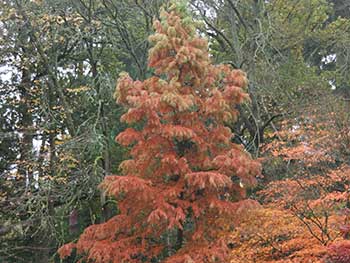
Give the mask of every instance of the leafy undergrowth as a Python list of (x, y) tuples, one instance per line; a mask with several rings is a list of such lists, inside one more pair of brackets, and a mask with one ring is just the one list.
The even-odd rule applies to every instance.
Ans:
[[(316, 242), (310, 232), (306, 231), (304, 227), (293, 214), (286, 211), (272, 208), (262, 208), (260, 209), (250, 210), (244, 218), (244, 219), (233, 233), (231, 237), (231, 245), (234, 249), (232, 251), (232, 258), (231, 263), (246, 262), (318, 262), (326, 254), (326, 248)], [(332, 218), (336, 222), (338, 219)]]
[[(350, 179), (350, 171), (348, 151), (349, 147), (349, 129), (346, 124), (347, 119), (336, 119), (334, 113), (321, 111), (315, 106), (307, 116), (284, 122), (279, 131), (270, 135), (276, 139), (264, 146), (264, 153), (266, 157), (264, 161), (265, 173), (265, 180), (262, 184), (261, 190), (256, 193), (256, 198), (263, 206), (240, 211), (234, 229), (231, 233), (229, 246), (232, 250), (231, 255), (231, 263), (246, 262), (286, 262), (303, 262), (343, 263), (350, 262), (350, 227), (349, 223), (350, 207), (349, 195)], [(283, 176), (275, 175), (283, 172)]]

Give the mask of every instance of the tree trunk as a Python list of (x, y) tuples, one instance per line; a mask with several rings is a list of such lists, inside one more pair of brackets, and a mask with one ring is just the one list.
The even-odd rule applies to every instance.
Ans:
[(19, 113), (20, 117), (19, 124), (22, 137), (20, 141), (19, 149), (20, 155), (18, 167), (18, 172), (24, 180), (25, 184), (25, 191), (29, 191), (33, 182), (33, 174), (31, 168), (31, 164), (33, 148), (33, 122), (32, 115), (30, 111), (30, 97), (29, 90), (31, 85), (30, 80), (30, 74), (29, 70), (23, 67), (22, 72), (22, 78), (19, 87), (21, 102), (19, 108)]

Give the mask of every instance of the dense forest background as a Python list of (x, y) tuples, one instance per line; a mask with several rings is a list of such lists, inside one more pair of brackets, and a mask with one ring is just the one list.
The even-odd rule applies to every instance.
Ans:
[[(113, 95), (119, 72), (126, 71), (135, 79), (143, 80), (155, 74), (147, 66), (149, 43), (148, 36), (153, 33), (152, 20), (159, 17), (159, 10), (166, 0), (5, 0), (0, 2), (0, 127), (0, 262), (61, 262), (56, 251), (62, 244), (75, 240), (88, 225), (104, 222), (117, 212), (115, 201), (101, 194), (97, 187), (106, 175), (117, 174), (120, 162), (127, 158), (127, 149), (116, 143), (114, 138), (127, 127), (119, 119), (125, 110), (115, 102)], [(328, 253), (327, 262), (349, 262), (344, 247), (348, 249), (350, 205), (349, 192), (350, 176), (350, 2), (346, 0), (244, 0), (193, 0), (188, 3), (193, 17), (204, 22), (197, 28), (200, 35), (207, 37), (212, 61), (217, 64), (226, 63), (247, 72), (251, 102), (240, 105), (238, 121), (230, 126), (235, 135), (233, 139), (263, 163), (263, 177), (259, 178), (257, 187), (248, 191), (248, 198), (258, 201), (262, 207), (246, 208), (241, 213), (240, 225), (225, 233), (232, 237), (232, 262), (317, 262)]]

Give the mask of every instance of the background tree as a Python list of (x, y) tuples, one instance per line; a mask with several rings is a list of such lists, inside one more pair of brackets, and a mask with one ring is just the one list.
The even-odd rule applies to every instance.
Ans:
[[(124, 127), (118, 122), (106, 121), (121, 114), (120, 108), (116, 106), (111, 95), (114, 89), (116, 76), (119, 70), (130, 69), (135, 77), (142, 77), (146, 72), (138, 69), (138, 60), (147, 53), (142, 47), (148, 34), (146, 23), (138, 23), (153, 16), (156, 9), (147, 3), (132, 3), (124, 1), (38, 1), (2, 1), (1, 50), (1, 63), (4, 74), (1, 83), (1, 111), (6, 118), (2, 119), (1, 148), (1, 230), (2, 248), (0, 252), (0, 261), (7, 260), (21, 261), (48, 262), (56, 250), (57, 245), (76, 233), (69, 234), (68, 219), (70, 214), (77, 216), (78, 231), (84, 226), (100, 220), (105, 221), (112, 214), (109, 201), (104, 199), (95, 189), (105, 175), (116, 171), (119, 163), (123, 158), (123, 150), (114, 143), (114, 137)], [(138, 15), (124, 17), (112, 16), (113, 7), (115, 11), (122, 9)], [(130, 47), (138, 52), (136, 56), (131, 57), (129, 51)], [(119, 23), (120, 31), (116, 30), (115, 23)], [(127, 24), (128, 28), (121, 27)]]

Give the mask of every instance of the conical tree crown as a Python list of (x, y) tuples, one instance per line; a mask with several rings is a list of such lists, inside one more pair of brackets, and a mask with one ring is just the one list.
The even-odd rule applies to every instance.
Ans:
[(217, 229), (213, 224), (220, 214), (223, 219), (227, 213), (233, 213), (237, 208), (237, 202), (244, 194), (244, 186), (252, 185), (260, 171), (260, 164), (251, 159), (241, 146), (232, 143), (232, 133), (224, 124), (235, 121), (238, 116), (236, 107), (248, 97), (244, 90), (247, 85), (246, 74), (239, 70), (233, 70), (227, 65), (212, 65), (208, 53), (208, 45), (206, 40), (197, 35), (194, 23), (183, 5), (172, 5), (160, 13), (161, 21), (154, 21), (155, 34), (149, 37), (153, 46), (149, 52), (149, 67), (154, 69), (154, 76), (144, 81), (132, 80), (127, 73), (120, 74), (115, 95), (118, 102), (128, 109), (121, 119), (131, 126), (115, 138), (118, 143), (131, 147), (130, 158), (120, 164), (122, 175), (109, 176), (102, 182), (101, 189), (117, 200), (120, 213), (104, 224), (90, 226), (84, 232), (76, 244), (68, 244), (60, 249), (61, 256), (67, 256), (73, 247), (87, 259), (97, 262), (156, 262), (161, 259), (165, 262), (224, 262), (227, 255), (227, 247), (219, 236)]

